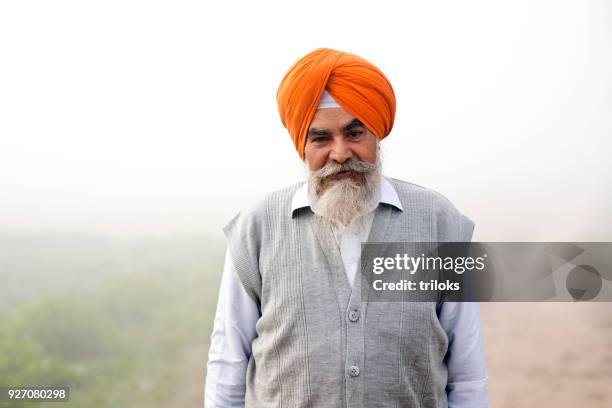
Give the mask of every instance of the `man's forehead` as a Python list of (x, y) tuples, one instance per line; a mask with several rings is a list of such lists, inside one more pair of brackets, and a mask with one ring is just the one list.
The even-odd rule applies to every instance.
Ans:
[(363, 126), (362, 122), (341, 108), (327, 108), (323, 109), (318, 109), (315, 114), (309, 128), (309, 131), (320, 130), (329, 130), (349, 128), (359, 126)]

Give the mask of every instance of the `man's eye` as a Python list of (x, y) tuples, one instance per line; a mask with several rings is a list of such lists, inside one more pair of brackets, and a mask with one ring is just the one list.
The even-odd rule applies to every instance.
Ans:
[(348, 136), (351, 138), (356, 138), (362, 135), (364, 133), (361, 131), (352, 131), (348, 133)]
[(312, 142), (319, 143), (325, 142), (327, 139), (327, 137), (325, 136), (321, 136), (317, 137), (311, 138)]

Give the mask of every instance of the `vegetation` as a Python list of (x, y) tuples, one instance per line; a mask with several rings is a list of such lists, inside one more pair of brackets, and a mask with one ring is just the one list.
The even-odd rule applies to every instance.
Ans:
[(202, 407), (206, 354), (212, 326), (221, 269), (221, 246), (210, 248), (210, 241), (202, 237), (176, 237), (122, 241), (92, 240), (87, 244), (79, 237), (38, 237), (32, 239), (22, 236), (13, 241), (5, 234), (0, 239), (10, 251), (0, 253), (0, 343), (0, 386), (70, 386), (70, 401), (66, 403), (0, 403), (0, 407), (165, 407)]

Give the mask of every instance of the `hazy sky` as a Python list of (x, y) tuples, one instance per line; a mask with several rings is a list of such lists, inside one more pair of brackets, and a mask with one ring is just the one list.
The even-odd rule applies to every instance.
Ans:
[(356, 53), (376, 64), (389, 77), (397, 96), (396, 125), (384, 143), (386, 174), (440, 191), (476, 223), (475, 240), (612, 241), (612, 1), (560, 1), (280, 2), (267, 6), (260, 2), (98, 1), (96, 2), (71, 1), (3, 2), (0, 6), (0, 229), (81, 229), (119, 233), (205, 231), (221, 239), (221, 228), (235, 213), (267, 192), (302, 179), (303, 165), (278, 117), (275, 100), (276, 87), (289, 66), (298, 58), (316, 47), (330, 47)]

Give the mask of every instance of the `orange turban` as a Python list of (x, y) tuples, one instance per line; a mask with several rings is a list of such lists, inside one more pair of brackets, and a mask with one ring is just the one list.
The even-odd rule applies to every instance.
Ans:
[(277, 94), (278, 110), (283, 124), (289, 132), (300, 157), (304, 160), (304, 150), (307, 133), (322, 94), (325, 89), (342, 108), (359, 120), (380, 140), (386, 137), (393, 127), (396, 105), (394, 92), (390, 83), (383, 73), (371, 63), (356, 55), (327, 48), (319, 48), (309, 53), (300, 59), (290, 68), (281, 82)]

